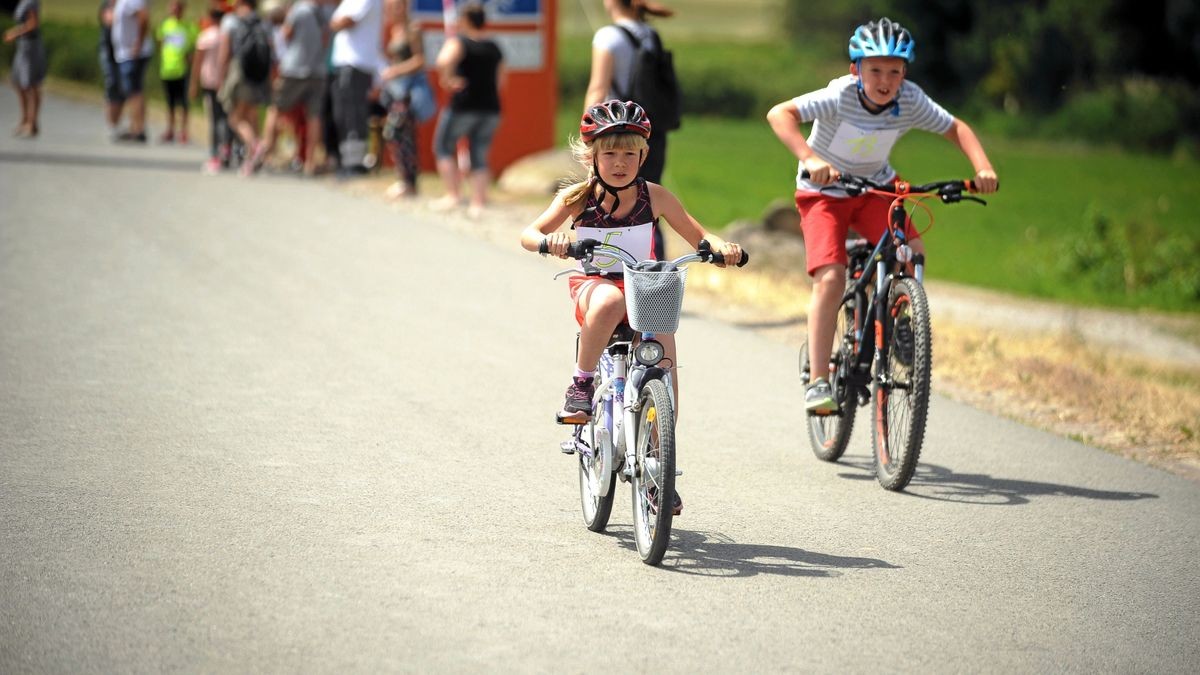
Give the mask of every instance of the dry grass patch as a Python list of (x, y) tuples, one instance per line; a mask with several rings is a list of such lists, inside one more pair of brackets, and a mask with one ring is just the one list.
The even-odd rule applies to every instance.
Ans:
[(1010, 335), (995, 330), (951, 325), (934, 326), (935, 362), (934, 374), (938, 384), (958, 398), (1099, 447), (1200, 477), (1200, 369), (1186, 368), (1096, 348), (1071, 335)]

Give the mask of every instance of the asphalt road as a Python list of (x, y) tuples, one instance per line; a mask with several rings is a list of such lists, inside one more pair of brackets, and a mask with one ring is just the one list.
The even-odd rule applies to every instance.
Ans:
[[(920, 472), (906, 494), (886, 493), (875, 484), (861, 432), (842, 464), (821, 464), (807, 449), (791, 350), (691, 312), (681, 327), (683, 410), (679, 439), (685, 509), (663, 567), (646, 568), (632, 549), (628, 493), (621, 490), (609, 534), (589, 534), (581, 523), (574, 461), (556, 450), (566, 431), (551, 422), (570, 371), (574, 331), (564, 283), (549, 280), (557, 264), (453, 230), (432, 216), (399, 212), (326, 181), (200, 176), (198, 149), (118, 147), (106, 142), (99, 108), (51, 97), (37, 141), (0, 138), (0, 672), (318, 671), (666, 671), (1195, 672), (1200, 664), (1200, 488), (1184, 479), (936, 397)], [(0, 120), (16, 123), (15, 96), (0, 93)], [(1045, 382), (1032, 395), (1052, 398), (1055, 383)]]

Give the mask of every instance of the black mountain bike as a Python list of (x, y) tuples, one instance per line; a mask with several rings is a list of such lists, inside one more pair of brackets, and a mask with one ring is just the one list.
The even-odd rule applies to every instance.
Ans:
[[(845, 174), (825, 189), (843, 190), (852, 197), (871, 191), (892, 199), (887, 232), (873, 248), (866, 239), (847, 240), (847, 287), (839, 308), (829, 368), (830, 384), (839, 409), (829, 413), (807, 412), (810, 443), (817, 458), (835, 463), (846, 450), (858, 407), (872, 403), (872, 446), (876, 477), (885, 490), (904, 490), (915, 472), (923, 440), (929, 406), (932, 353), (929, 309), (923, 285), (924, 256), (913, 252), (906, 240), (907, 206), (935, 196), (946, 204), (969, 201), (987, 204), (984, 200), (963, 193), (974, 191), (973, 181), (943, 181), (914, 186), (904, 182), (878, 183), (862, 177)], [(800, 377), (806, 386), (812, 377), (807, 341), (800, 349)]]

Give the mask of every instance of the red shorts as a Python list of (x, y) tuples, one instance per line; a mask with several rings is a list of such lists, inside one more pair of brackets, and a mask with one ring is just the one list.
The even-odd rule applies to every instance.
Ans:
[[(818, 268), (834, 264), (847, 265), (846, 240), (850, 228), (875, 245), (886, 231), (893, 197), (872, 192), (855, 197), (840, 198), (809, 191), (796, 190), (795, 201), (801, 217), (801, 227), (805, 243), (807, 272), (811, 277)], [(906, 226), (907, 236), (911, 239), (917, 238), (909, 219)]]
[(570, 295), (575, 307), (575, 318), (581, 327), (584, 322), (584, 316), (581, 309), (580, 296), (584, 293), (589, 292), (593, 285), (599, 283), (605, 283), (614, 285), (624, 293), (624, 284), (623, 279), (610, 279), (579, 274), (570, 276), (568, 280)]

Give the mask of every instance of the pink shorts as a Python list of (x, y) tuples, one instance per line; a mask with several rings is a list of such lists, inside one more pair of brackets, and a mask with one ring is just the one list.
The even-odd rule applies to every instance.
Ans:
[(590, 292), (593, 284), (603, 283), (615, 285), (624, 294), (624, 283), (622, 279), (611, 279), (600, 277), (588, 276), (580, 274), (570, 276), (568, 280), (570, 295), (575, 307), (575, 317), (579, 325), (582, 326), (584, 322), (584, 316), (581, 309), (580, 296), (586, 292)]
[[(805, 243), (807, 272), (811, 277), (818, 268), (830, 265), (847, 265), (846, 239), (850, 228), (874, 244), (886, 233), (891, 203), (894, 198), (890, 196), (871, 192), (855, 197), (838, 198), (811, 191), (796, 190), (795, 201), (801, 217), (801, 226)], [(909, 219), (906, 226), (907, 236), (911, 239), (917, 238)]]

